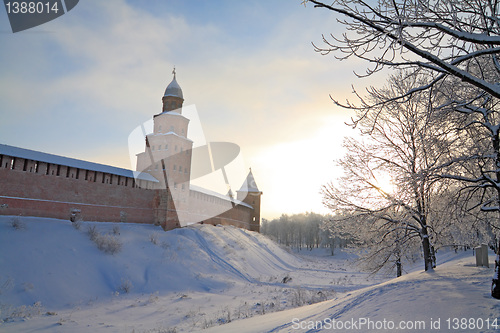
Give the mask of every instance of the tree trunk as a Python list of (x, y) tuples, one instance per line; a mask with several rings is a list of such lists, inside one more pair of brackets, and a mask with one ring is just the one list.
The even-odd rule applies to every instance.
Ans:
[(402, 265), (400, 260), (399, 258), (396, 262), (397, 272), (397, 277), (403, 276), (402, 275)]
[(492, 297), (497, 298), (495, 299), (500, 299), (500, 281), (499, 277), (500, 263), (500, 241), (499, 241), (497, 254), (495, 262), (495, 266), (494, 275), (492, 281), (491, 293)]
[(425, 230), (422, 241), (424, 259), (424, 263), (425, 271), (432, 270), (433, 268), (433, 264), (431, 248), (429, 238), (427, 234), (427, 231), (424, 229)]

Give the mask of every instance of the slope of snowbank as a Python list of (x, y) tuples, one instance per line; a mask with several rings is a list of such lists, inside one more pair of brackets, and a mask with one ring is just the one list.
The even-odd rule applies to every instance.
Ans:
[[(454, 260), (450, 260), (450, 253), (446, 256), (449, 261), (440, 265), (432, 272), (417, 271), (396, 279), (349, 293), (337, 299), (299, 308), (248, 319), (209, 329), (204, 332), (315, 332), (335, 330), (342, 331), (365, 332), (369, 331), (384, 332), (404, 331), (419, 332), (500, 332), (500, 301), (492, 298), (490, 294), (491, 279), (494, 268), (476, 267), (474, 258), (468, 253), (456, 255)], [(490, 254), (490, 263), (494, 263), (494, 255)]]
[[(261, 314), (287, 309), (334, 297), (336, 293), (350, 291), (382, 281), (352, 270), (347, 261), (317, 258), (307, 259), (287, 252), (262, 235), (232, 227), (200, 225), (164, 232), (158, 227), (148, 225), (109, 223), (83, 223), (78, 231), (69, 221), (28, 217), (19, 217), (19, 230), (12, 226), (13, 217), (0, 216), (0, 325), (0, 330), (10, 332), (34, 330), (41, 332), (75, 332), (102, 331), (110, 332), (191, 331)], [(122, 249), (114, 254), (103, 253), (89, 238), (88, 227), (95, 227), (96, 232), (120, 243)], [(290, 281), (283, 283), (285, 276)]]

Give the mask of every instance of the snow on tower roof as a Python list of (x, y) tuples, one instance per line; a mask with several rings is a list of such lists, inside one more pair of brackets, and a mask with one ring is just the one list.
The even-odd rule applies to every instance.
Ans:
[(258, 188), (253, 175), (251, 169), (250, 169), (249, 173), (246, 178), (239, 191), (240, 192), (247, 192), (260, 193), (260, 191)]
[(176, 80), (176, 76), (175, 67), (172, 73), (174, 74), (174, 75), (173, 79), (169, 85), (167, 87), (164, 94), (164, 97), (169, 96), (178, 97), (182, 99), (183, 99), (183, 95), (181, 87), (179, 85)]
[(159, 181), (149, 174), (116, 167), (92, 162), (66, 157), (32, 150), (6, 145), (0, 143), (0, 155), (4, 155), (19, 158), (42, 162), (67, 166), (75, 168), (112, 174), (149, 181), (157, 183)]

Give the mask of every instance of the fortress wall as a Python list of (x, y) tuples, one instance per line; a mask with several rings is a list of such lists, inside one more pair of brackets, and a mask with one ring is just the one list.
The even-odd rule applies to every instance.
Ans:
[(202, 223), (216, 225), (220, 224), (225, 225), (231, 225), (250, 230), (250, 221), (252, 220), (253, 212), (253, 208), (237, 204), (221, 198), (194, 190), (190, 190), (190, 208), (194, 218)]
[[(82, 176), (87, 171), (63, 166), (58, 166), (51, 164), (50, 168), (54, 170), (54, 175), (44, 173), (40, 167), (36, 173), (34, 168), (23, 170), (24, 161), (18, 158), (14, 160), (16, 165), (15, 169), (5, 168), (5, 162), (0, 169), (0, 211), (1, 215), (23, 215), (69, 219), (72, 213), (76, 213), (81, 219), (89, 221), (130, 222), (141, 223), (155, 223), (155, 216), (153, 206), (155, 191), (133, 187), (134, 179), (116, 175), (91, 172), (98, 176), (86, 181)], [(34, 163), (30, 160), (28, 166)], [(56, 175), (59, 169), (59, 176)], [(43, 171), (47, 170), (44, 166)]]
[[(159, 223), (166, 231), (180, 227), (178, 212), (174, 208), (172, 197), (167, 190), (152, 190), (151, 182), (112, 174), (29, 160), (0, 155), (0, 215), (18, 215), (68, 219), (72, 217), (86, 221), (147, 223)], [(216, 196), (201, 192), (190, 190), (186, 198), (187, 203), (178, 207), (183, 211), (187, 209), (192, 221), (213, 224), (231, 225), (246, 229), (258, 231), (251, 223), (254, 209), (243, 205), (234, 205), (229, 201)]]

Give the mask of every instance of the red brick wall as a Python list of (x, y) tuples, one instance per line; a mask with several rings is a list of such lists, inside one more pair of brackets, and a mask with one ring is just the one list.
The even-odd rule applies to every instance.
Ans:
[[(19, 215), (69, 219), (75, 211), (78, 217), (86, 221), (147, 223), (158, 223), (166, 230), (180, 227), (179, 220), (172, 197), (166, 190), (156, 190), (134, 187), (134, 179), (90, 171), (43, 163), (37, 164), (33, 161), (15, 158), (14, 169), (10, 169), (11, 157), (0, 156), (0, 215)], [(203, 220), (204, 223), (229, 225), (259, 231), (252, 221), (255, 214), (254, 209), (244, 206), (231, 207), (230, 203), (220, 198), (195, 191), (185, 191), (191, 194), (186, 196), (189, 208), (184, 207), (179, 203), (181, 211), (188, 209), (193, 216), (193, 221)]]
[(249, 207), (237, 205), (234, 208), (229, 201), (200, 192), (191, 190), (190, 193), (189, 203), (193, 216), (204, 223), (216, 225), (218, 224), (227, 225), (232, 225), (250, 230), (253, 213), (253, 209)]
[(63, 173), (61, 168), (60, 176), (45, 175), (45, 173), (37, 173), (26, 171), (0, 168), (0, 204), (4, 208), (0, 208), (0, 215), (27, 215), (68, 219), (73, 209), (81, 210), (81, 219), (89, 221), (117, 221), (143, 223), (155, 223), (155, 212), (153, 208), (153, 199), (155, 195), (155, 191), (120, 185), (115, 180), (112, 185), (99, 181), (85, 181), (81, 176), (79, 179), (66, 177), (66, 167)]

